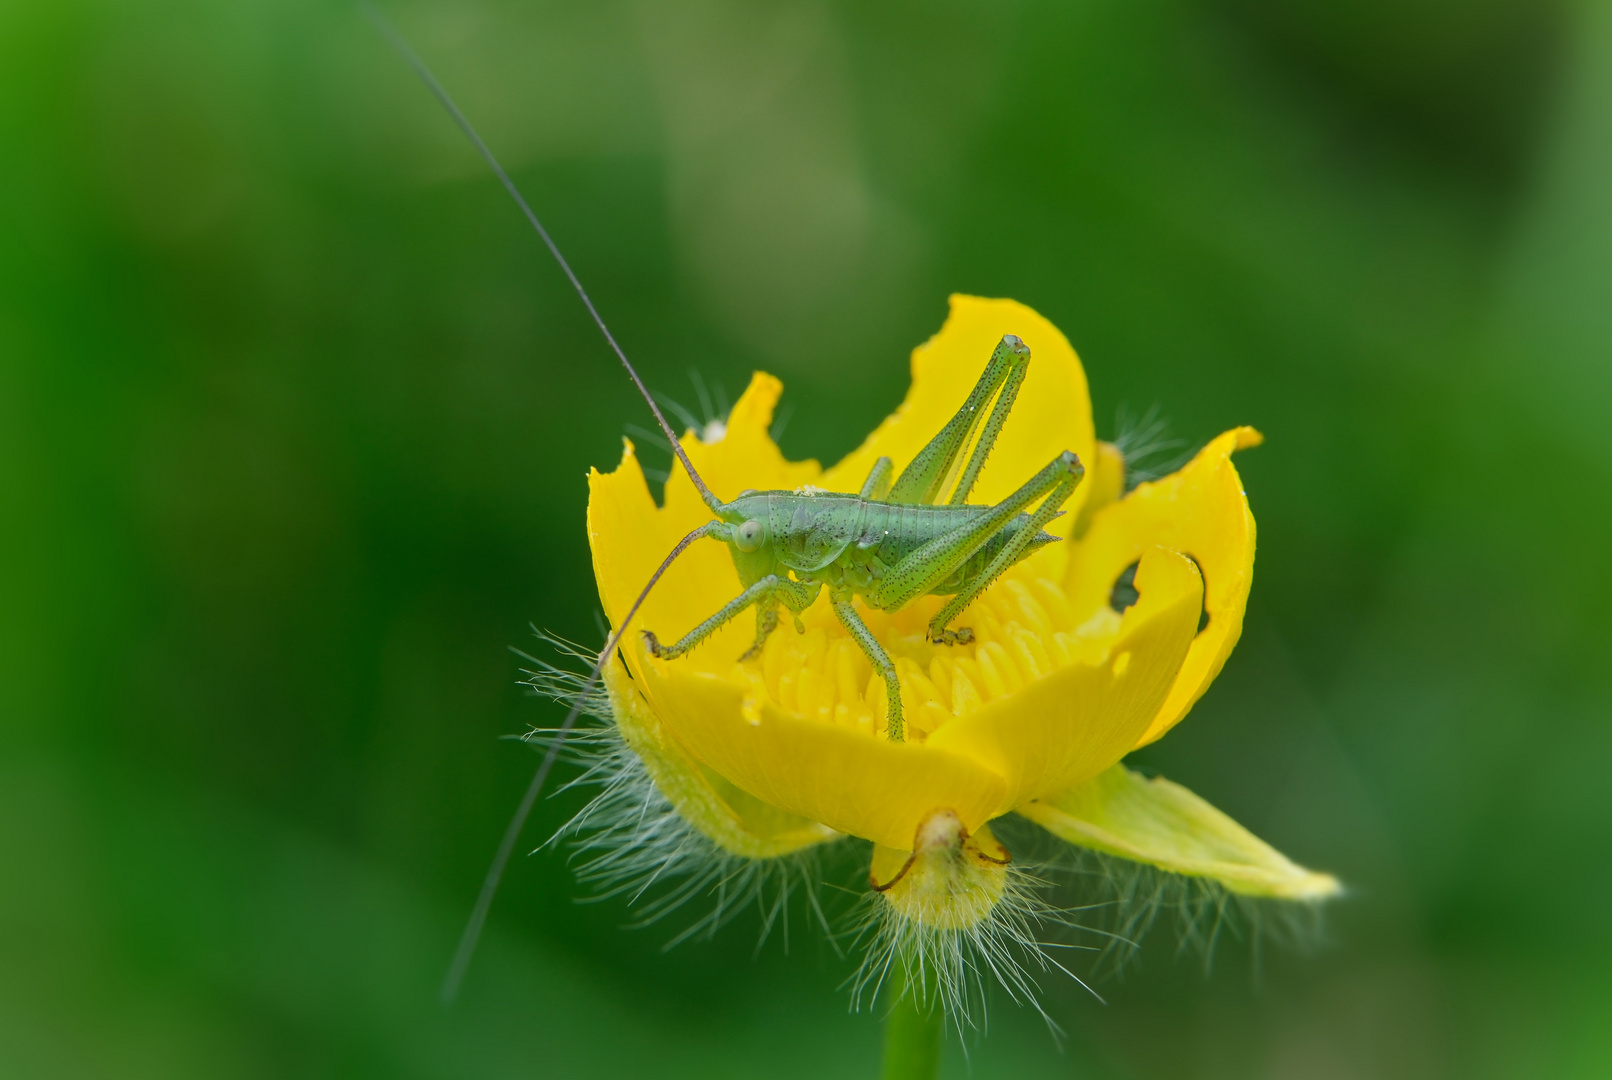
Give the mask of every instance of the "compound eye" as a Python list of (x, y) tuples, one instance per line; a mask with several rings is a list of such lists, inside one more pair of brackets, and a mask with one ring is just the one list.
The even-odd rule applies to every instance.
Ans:
[(750, 519), (741, 524), (734, 532), (734, 542), (740, 550), (747, 553), (754, 552), (762, 546), (766, 538), (766, 528), (760, 520)]

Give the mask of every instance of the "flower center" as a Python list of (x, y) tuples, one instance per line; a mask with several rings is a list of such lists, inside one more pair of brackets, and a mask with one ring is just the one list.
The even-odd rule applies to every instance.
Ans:
[[(1072, 611), (1063, 589), (1049, 578), (1009, 573), (966, 610), (959, 622), (975, 631), (972, 645), (938, 646), (925, 640), (926, 625), (946, 597), (924, 597), (897, 613), (863, 610), (865, 620), (896, 663), (910, 740), (919, 742), (951, 720), (1017, 692), (1030, 683), (1066, 666), (1103, 661), (1119, 629), (1122, 616), (1105, 603), (1082, 620)], [(771, 636), (759, 659), (734, 666), (732, 677), (761, 689), (780, 709), (882, 738), (886, 700), (885, 686), (853, 639), (823, 605), (815, 605), (802, 618), (808, 630), (802, 635), (782, 629)]]

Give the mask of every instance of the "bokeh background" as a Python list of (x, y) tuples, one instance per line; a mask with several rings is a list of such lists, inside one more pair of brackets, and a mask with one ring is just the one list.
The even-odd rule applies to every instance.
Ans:
[[(786, 380), (787, 452), (834, 460), (902, 397), (908, 351), (940, 326), (949, 291), (1018, 297), (1058, 322), (1087, 362), (1101, 434), (1157, 405), (1185, 443), (1252, 422), (1269, 442), (1239, 459), (1261, 530), (1258, 570), (1242, 646), (1188, 722), (1142, 756), (1306, 863), (1338, 872), (1353, 888), (1308, 950), (1223, 940), (1211, 971), (1160, 931), (1099, 1002), (1065, 980), (1047, 982), (1062, 1049), (1033, 1014), (1002, 1006), (967, 1063), (953, 1044), (948, 1075), (1130, 1078), (1598, 1077), (1612, 1075), (1612, 543), (1612, 7), (1587, 0), (1251, 0), (431, 2), (386, 5), (526, 189), (653, 386), (699, 410), (690, 372), (733, 397), (758, 366)], [(639, 930), (621, 901), (583, 905), (560, 853), (516, 861), (459, 1005), (443, 1012), (433, 995), (488, 859), (535, 760), (505, 736), (557, 717), (515, 684), (533, 624), (585, 642), (600, 636), (582, 521), (587, 467), (614, 463), (625, 428), (648, 419), (561, 276), (461, 136), (353, 6), (304, 0), (13, 1), (0, 6), (0, 1075), (23, 1077), (871, 1077), (878, 1019), (846, 1010), (847, 961), (798, 923), (757, 950), (757, 918), (664, 953), (679, 920)], [(577, 805), (565, 796), (540, 807), (533, 844)]]

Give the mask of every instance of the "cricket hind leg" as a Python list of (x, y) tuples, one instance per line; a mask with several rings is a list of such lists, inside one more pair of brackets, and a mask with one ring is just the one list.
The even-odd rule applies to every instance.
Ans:
[[(927, 594), (941, 586), (1015, 516), (1037, 501), (1048, 499), (1035, 518), (1043, 523), (1051, 519), (1082, 478), (1085, 472), (1077, 456), (1066, 450), (1005, 500), (986, 509), (971, 521), (918, 547), (888, 569), (868, 597), (871, 605), (887, 611), (897, 610), (918, 597)], [(1039, 530), (1039, 526), (1032, 532), (1018, 534), (1010, 545), (1016, 555)], [(970, 587), (962, 594), (971, 599), (979, 591)]]
[(1045, 472), (1058, 468), (1055, 483), (1045, 499), (1013, 537), (1008, 541), (979, 575), (942, 607), (929, 624), (928, 635), (930, 641), (942, 644), (967, 644), (974, 639), (970, 628), (947, 629), (945, 625), (955, 618), (982, 592), (1021, 557), (1024, 550), (1051, 520), (1058, 515), (1063, 504), (1071, 496), (1083, 477), (1084, 471), (1073, 454), (1066, 451)]
[(975, 484), (979, 474), (1011, 411), (1028, 371), (1029, 351), (1020, 338), (1010, 336), (1004, 338), (1001, 348), (1007, 348), (1012, 356), (1018, 358), (1018, 362), (1010, 363), (1004, 384), (949, 501), (953, 505), (963, 505)]
[(875, 462), (859, 492), (859, 498), (876, 501), (884, 499), (891, 487), (893, 468), (892, 459), (888, 456), (881, 456)]
[(889, 655), (855, 610), (850, 598), (833, 600), (833, 608), (838, 618), (858, 644), (885, 682), (887, 690), (887, 710), (886, 731), (891, 742), (904, 742), (904, 721), (901, 704), (900, 685), (895, 666)]
[(998, 400), (950, 501), (960, 505), (966, 498), (1012, 406), (1029, 366), (1030, 350), (1018, 336), (1006, 335), (994, 350), (978, 382), (956, 414), (911, 461), (890, 490), (889, 501), (903, 503), (932, 504), (940, 498), (944, 484), (958, 457), (986, 415), (986, 407), (995, 396)]

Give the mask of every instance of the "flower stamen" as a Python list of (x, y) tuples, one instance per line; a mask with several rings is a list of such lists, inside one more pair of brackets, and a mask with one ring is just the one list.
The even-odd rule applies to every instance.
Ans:
[[(924, 628), (939, 597), (894, 613), (858, 609), (889, 651), (896, 665), (910, 741), (921, 743), (948, 722), (1015, 693), (1062, 668), (1104, 660), (1120, 628), (1121, 618), (1106, 606), (1082, 622), (1074, 619), (1065, 590), (1052, 579), (1025, 574), (1005, 577), (969, 608), (974, 633), (972, 643), (941, 647), (924, 639)], [(744, 658), (733, 666), (732, 676), (789, 713), (882, 738), (886, 700), (884, 683), (857, 645), (831, 616), (814, 608), (805, 614), (806, 632), (801, 635), (771, 635), (757, 656)]]

